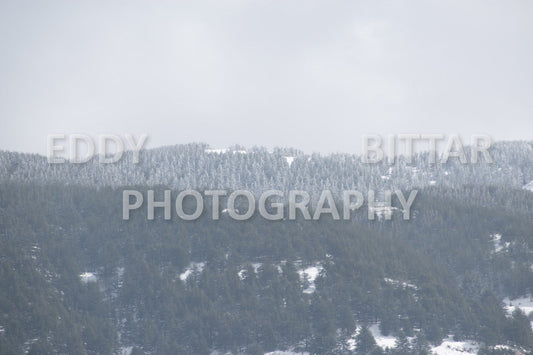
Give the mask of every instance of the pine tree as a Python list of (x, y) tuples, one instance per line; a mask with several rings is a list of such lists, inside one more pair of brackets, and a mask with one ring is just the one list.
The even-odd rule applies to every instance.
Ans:
[(366, 326), (362, 326), (356, 338), (356, 354), (364, 355), (373, 354), (378, 354), (383, 352), (378, 346), (373, 336)]

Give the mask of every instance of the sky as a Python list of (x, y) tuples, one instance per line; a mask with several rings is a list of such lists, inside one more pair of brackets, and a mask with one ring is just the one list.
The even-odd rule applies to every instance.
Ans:
[(467, 142), (472, 134), (487, 134), (498, 140), (533, 140), (533, 2), (526, 0), (322, 1), (225, 0), (203, 1), (57, 1), (0, 1), (0, 149), (46, 154), (47, 135), (83, 133), (96, 138), (101, 134), (149, 134), (148, 148), (202, 141), (218, 149), (237, 144), (245, 146), (294, 147), (309, 153), (360, 152), (363, 134), (437, 133), (447, 135), (458, 133)]

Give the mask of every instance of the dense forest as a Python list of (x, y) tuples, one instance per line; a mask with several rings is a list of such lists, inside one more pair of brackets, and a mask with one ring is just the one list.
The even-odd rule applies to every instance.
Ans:
[[(323, 354), (427, 354), (449, 336), (457, 340), (472, 340), (480, 344), (479, 354), (531, 353), (533, 338), (529, 316), (518, 308), (509, 312), (502, 301), (533, 294), (533, 192), (521, 188), (533, 179), (533, 151), (529, 142), (499, 144), (494, 150), (495, 164), (427, 166), (422, 153), (413, 164), (364, 165), (353, 155), (309, 156), (292, 149), (266, 150), (258, 147), (244, 152), (240, 146), (226, 152), (210, 152), (207, 146), (198, 144), (146, 151), (140, 165), (69, 164), (49, 166), (42, 156), (0, 152), (0, 354), (113, 354), (126, 350), (132, 354), (260, 354), (277, 350)], [(266, 221), (258, 216), (246, 221), (235, 221), (223, 214), (219, 221), (204, 216), (195, 221), (165, 220), (160, 212), (154, 220), (146, 220), (146, 210), (133, 211), (131, 220), (122, 220), (122, 191), (126, 188), (145, 189), (224, 188), (248, 188), (256, 193), (269, 188), (337, 191), (347, 188), (420, 188), (409, 221), (402, 220), (400, 211), (393, 212), (392, 220), (369, 220), (362, 209), (346, 222), (325, 217), (317, 221)], [(371, 331), (378, 327), (380, 334), (397, 338), (393, 347), (378, 346)]]
[[(12, 152), (0, 152), (0, 182), (21, 182), (75, 184), (100, 187), (120, 187), (129, 185), (166, 186), (177, 189), (245, 189), (260, 193), (266, 189), (274, 188), (282, 190), (298, 189), (310, 192), (328, 189), (334, 192), (351, 189), (361, 190), (376, 189), (408, 189), (430, 186), (458, 187), (469, 183), (520, 188), (533, 180), (533, 142), (497, 142), (489, 150), (494, 163), (487, 163), (482, 157), (477, 164), (461, 164), (457, 158), (450, 158), (446, 164), (431, 164), (428, 152), (416, 153), (411, 161), (400, 155), (392, 165), (386, 163), (372, 164), (364, 163), (361, 156), (352, 154), (310, 155), (292, 148), (276, 148), (270, 151), (262, 147), (247, 148), (235, 146), (225, 150), (212, 149), (206, 144), (192, 144), (171, 146), (140, 151), (139, 164), (134, 164), (133, 153), (125, 154), (121, 160), (112, 164), (101, 164), (97, 157), (84, 164), (49, 164), (47, 158), (36, 154), (27, 154)], [(469, 147), (464, 147), (468, 162), (472, 161)]]

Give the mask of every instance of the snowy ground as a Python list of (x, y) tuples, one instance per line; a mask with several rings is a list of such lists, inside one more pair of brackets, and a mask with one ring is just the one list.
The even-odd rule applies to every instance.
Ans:
[(251, 263), (252, 266), (254, 270), (254, 274), (255, 273), (257, 274), (259, 269), (261, 268), (263, 264), (261, 263)]
[(310, 294), (314, 293), (316, 289), (315, 282), (316, 279), (323, 269), (323, 266), (319, 263), (317, 263), (313, 266), (311, 266), (304, 269), (298, 269), (297, 271), (299, 275), (301, 281), (307, 280), (308, 282), (308, 287), (302, 291), (305, 293)]
[(502, 235), (500, 234), (493, 234), (495, 235), (491, 235), (492, 240), (494, 244), (494, 253), (498, 253), (502, 251), (507, 249), (510, 245), (510, 242), (501, 243), (503, 242), (501, 241)]
[[(255, 262), (257, 263), (252, 263), (250, 264), (252, 267), (255, 274), (258, 274), (260, 268), (262, 267), (263, 263)], [(247, 276), (247, 270), (245, 269), (241, 269), (237, 274), (240, 280), (244, 280)], [(274, 265), (279, 273), (281, 274), (283, 272), (282, 267), (286, 262), (287, 261), (282, 261), (278, 264)]]
[(93, 282), (97, 282), (98, 279), (97, 278), (96, 274), (91, 272), (85, 272), (79, 275), (80, 279), (83, 283)]
[(203, 262), (191, 262), (184, 272), (180, 274), (179, 279), (185, 282), (190, 275), (194, 272), (196, 272), (201, 273), (205, 267), (205, 263)]
[(378, 346), (379, 346), (383, 349), (390, 348), (394, 348), (396, 344), (396, 338), (392, 336), (386, 336), (382, 335), (380, 330), (379, 328), (379, 324), (374, 324), (368, 328), (371, 333), (374, 337)]
[(505, 306), (506, 310), (510, 315), (515, 308), (516, 307), (520, 308), (526, 315), (529, 315), (532, 311), (533, 313), (533, 295), (529, 295), (527, 296), (522, 297), (512, 300), (508, 299), (510, 298), (506, 298), (502, 301), (505, 303), (506, 307)]
[[(379, 323), (377, 323), (372, 325), (368, 328), (375, 340), (378, 346), (379, 346), (383, 349), (390, 348), (394, 348), (396, 344), (396, 338), (392, 336), (385, 336), (381, 334), (379, 327)], [(348, 349), (352, 351), (355, 350), (356, 344), (356, 338), (362, 328), (359, 325), (355, 330), (351, 337), (347, 341)]]
[(227, 148), (215, 148), (211, 149), (211, 148), (205, 150), (205, 153), (210, 154), (223, 154), (231, 152), (231, 153), (236, 154), (247, 154), (247, 151), (243, 150), (233, 150), (231, 151)]
[(223, 148), (221, 149), (207, 149), (206, 148), (205, 153), (210, 154), (223, 154), (228, 152), (228, 150), (227, 148)]
[(295, 158), (295, 157), (290, 156), (286, 156), (285, 158), (287, 163), (290, 168), (292, 164)]
[[(460, 355), (477, 354), (480, 347), (478, 343), (473, 341), (454, 341), (452, 337), (450, 336), (444, 340), (440, 345), (432, 347), (431, 350), (435, 355)], [(378, 345), (383, 349), (395, 347), (397, 339), (393, 336), (384, 336), (379, 329), (379, 324), (377, 323), (372, 325), (368, 328)], [(360, 330), (359, 326), (348, 341), (349, 350), (354, 350), (356, 344), (355, 339)]]
[[(505, 309), (509, 315), (511, 314), (515, 308), (520, 308), (525, 314), (529, 316), (532, 311), (533, 313), (533, 295), (530, 295), (511, 300), (509, 298), (505, 298), (503, 301), (505, 304)], [(533, 331), (533, 322), (532, 320), (531, 325)]]
[[(247, 276), (247, 271), (246, 269), (242, 269), (238, 272), (238, 276), (241, 281), (245, 279)], [(251, 263), (251, 265), (255, 273), (257, 274), (259, 269), (262, 265), (262, 263)]]
[(133, 347), (134, 346), (129, 346), (125, 347), (121, 347), (119, 350), (119, 355), (130, 355), (132, 353)]
[(436, 355), (458, 355), (477, 354), (479, 348), (479, 344), (473, 341), (454, 341), (451, 337), (447, 337), (439, 346), (431, 348)]
[(417, 286), (414, 284), (408, 282), (402, 281), (397, 280), (389, 278), (384, 278), (384, 280), (385, 282), (394, 286), (397, 287), (405, 288), (409, 288), (416, 291), (417, 289), (418, 291), (418, 286)]
[[(307, 352), (296, 352), (289, 350), (277, 350), (263, 354), (266, 355), (309, 355), (309, 353)], [(232, 353), (226, 352), (228, 353), (217, 351), (216, 350), (212, 352), (211, 351), (210, 355), (233, 355)], [(238, 353), (239, 355), (242, 353)]]

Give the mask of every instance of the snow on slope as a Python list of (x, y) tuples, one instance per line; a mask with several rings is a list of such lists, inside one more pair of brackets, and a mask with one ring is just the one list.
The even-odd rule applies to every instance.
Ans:
[(302, 291), (307, 294), (311, 294), (315, 292), (316, 288), (315, 281), (318, 276), (322, 271), (324, 267), (319, 263), (317, 263), (313, 266), (311, 266), (304, 269), (298, 269), (297, 271), (299, 275), (301, 282), (307, 280), (308, 284), (307, 288)]
[(85, 272), (79, 275), (80, 279), (83, 283), (93, 282), (97, 282), (97, 277), (95, 273), (89, 272)]
[(527, 184), (523, 186), (523, 189), (528, 190), (533, 192), (533, 181), (532, 181)]
[(497, 233), (492, 235), (491, 236), (492, 240), (494, 244), (494, 252), (492, 253), (498, 253), (505, 250), (510, 246), (510, 242), (501, 243), (503, 242), (501, 241), (502, 235)]
[(229, 150), (227, 148), (223, 148), (221, 149), (207, 149), (206, 148), (205, 153), (210, 154), (223, 154), (228, 152)]
[[(440, 345), (431, 347), (431, 351), (436, 355), (461, 355), (476, 354), (480, 348), (479, 344), (477, 342), (468, 340), (464, 341), (454, 341), (452, 337), (448, 336)], [(393, 335), (384, 336), (379, 329), (379, 323), (375, 323), (368, 328), (375, 340), (378, 346), (385, 350), (385, 349), (390, 348), (390, 349), (395, 348), (397, 339)], [(348, 348), (353, 351), (355, 349), (356, 343), (355, 339), (360, 331), (361, 327), (358, 326), (355, 331), (347, 342)], [(413, 338), (408, 338), (411, 342)]]
[[(290, 350), (277, 350), (263, 354), (266, 355), (309, 355), (309, 353), (307, 352), (297, 352)], [(210, 353), (210, 355), (233, 355), (233, 353), (227, 352), (223, 352), (215, 350)], [(237, 353), (240, 354), (242, 353)]]
[[(238, 276), (241, 281), (245, 279), (247, 276), (247, 271), (246, 269), (242, 269), (238, 272)], [(264, 264), (260, 263), (251, 263), (251, 265), (255, 274), (257, 274), (259, 270), (259, 268)]]
[(119, 355), (130, 355), (132, 353), (133, 347), (134, 346), (124, 346), (119, 349)]
[(223, 154), (231, 152), (231, 153), (236, 154), (247, 154), (247, 151), (245, 150), (231, 150), (227, 148), (220, 148), (222, 149), (216, 148), (208, 148), (210, 149), (206, 149), (205, 152), (207, 154)]
[(411, 283), (406, 282), (393, 279), (389, 278), (384, 278), (384, 281), (387, 283), (396, 287), (407, 288), (409, 288), (416, 291), (417, 289), (418, 291), (418, 286), (415, 285)]
[(510, 298), (506, 298), (502, 301), (506, 304), (506, 311), (511, 314), (513, 310), (517, 307), (521, 309), (526, 315), (529, 315), (532, 311), (533, 313), (533, 298), (532, 294), (527, 296), (522, 297), (512, 300), (508, 299)]
[[(505, 309), (509, 315), (517, 308), (521, 309), (525, 314), (529, 316), (533, 311), (533, 295), (530, 295), (511, 300), (509, 298), (505, 298), (503, 301), (505, 304)], [(533, 331), (533, 320), (530, 324)]]
[(196, 272), (201, 273), (203, 270), (205, 266), (205, 262), (191, 262), (184, 272), (180, 274), (179, 279), (185, 282), (190, 275), (194, 272)]
[(382, 335), (380, 330), (379, 328), (379, 324), (374, 324), (368, 328), (375, 340), (378, 345), (379, 346), (383, 349), (390, 348), (394, 348), (396, 344), (396, 338), (392, 336), (386, 336)]
[[(381, 334), (379, 327), (379, 323), (371, 325), (368, 329), (374, 338), (377, 345), (383, 349), (390, 348), (394, 348), (396, 344), (396, 338), (392, 336), (385, 336)], [(354, 351), (356, 347), (356, 338), (359, 333), (361, 329), (361, 326), (357, 326), (354, 332), (351, 336), (346, 342), (349, 350)]]
[(436, 355), (458, 355), (477, 354), (479, 348), (479, 344), (473, 341), (454, 341), (451, 337), (447, 337), (449, 338), (444, 339), (442, 343), (438, 346), (431, 349)]
[[(263, 263), (257, 262), (249, 264), (252, 266), (252, 267), (255, 274), (259, 274), (259, 270), (263, 265)], [(247, 276), (247, 270), (245, 269), (241, 269), (237, 274), (240, 280), (244, 280)], [(287, 261), (282, 261), (278, 264), (274, 264), (274, 265), (280, 275), (283, 272), (282, 267), (286, 262)]]
[(290, 168), (295, 158), (295, 157), (290, 156), (286, 156), (285, 158), (287, 163), (289, 167)]

